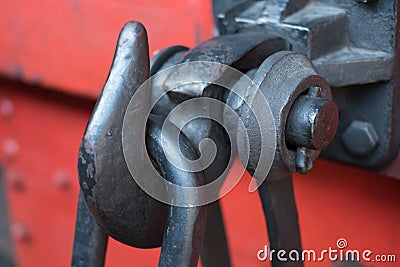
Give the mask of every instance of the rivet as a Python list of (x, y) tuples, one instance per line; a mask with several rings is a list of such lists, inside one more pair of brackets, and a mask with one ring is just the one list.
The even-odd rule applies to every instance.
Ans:
[(63, 189), (67, 189), (69, 188), (71, 183), (70, 180), (71, 180), (70, 176), (66, 171), (62, 170), (59, 170), (55, 172), (53, 176), (53, 182), (56, 188)]
[(12, 226), (11, 229), (11, 233), (14, 239), (21, 242), (29, 242), (30, 240), (30, 236), (28, 227), (23, 223), (19, 222), (15, 222)]
[(17, 141), (11, 138), (9, 138), (5, 140), (3, 144), (3, 148), (4, 152), (7, 157), (15, 157), (18, 153), (19, 149), (19, 145)]
[(25, 189), (25, 185), (23, 179), (23, 177), (20, 171), (18, 170), (11, 170), (9, 171), (8, 171), (6, 176), (7, 178), (7, 180), (12, 187), (13, 188), (17, 190), (21, 191)]
[(0, 113), (3, 117), (10, 118), (14, 111), (14, 106), (11, 100), (5, 98), (1, 100), (0, 105)]

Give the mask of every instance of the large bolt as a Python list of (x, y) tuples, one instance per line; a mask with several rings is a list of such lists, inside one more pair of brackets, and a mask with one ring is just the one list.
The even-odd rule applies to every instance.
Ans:
[(367, 156), (371, 154), (377, 147), (379, 143), (379, 137), (374, 128), (373, 125), (367, 122), (361, 121), (356, 120), (351, 123), (341, 136), (342, 142), (348, 152), (355, 156)]
[(295, 163), (297, 172), (304, 174), (308, 173), (312, 168), (313, 165), (312, 152), (314, 150), (322, 151), (331, 143), (336, 133), (338, 125), (338, 109), (335, 103), (328, 99), (321, 98), (321, 87), (311, 87), (309, 90), (307, 95), (302, 95), (297, 98), (292, 107), (288, 116), (285, 132), (285, 138), (287, 145), (297, 149)]
[(30, 241), (30, 235), (28, 227), (27, 228), (26, 224), (19, 222), (17, 222), (13, 224), (11, 228), (11, 233), (14, 239), (18, 241), (24, 242), (26, 243)]
[(285, 132), (286, 138), (286, 142), (293, 147), (304, 147), (316, 150), (323, 150), (330, 144), (334, 137), (338, 126), (338, 110), (336, 104), (332, 101), (327, 99), (319, 98), (308, 95), (303, 95), (298, 98), (293, 105), (289, 114)]

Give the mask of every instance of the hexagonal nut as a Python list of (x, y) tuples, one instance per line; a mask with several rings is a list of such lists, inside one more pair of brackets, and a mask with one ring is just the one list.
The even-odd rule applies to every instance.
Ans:
[(351, 123), (341, 136), (342, 142), (347, 151), (351, 154), (355, 156), (367, 156), (371, 154), (377, 147), (379, 143), (379, 137), (374, 128), (373, 125), (368, 122), (360, 121), (355, 120)]

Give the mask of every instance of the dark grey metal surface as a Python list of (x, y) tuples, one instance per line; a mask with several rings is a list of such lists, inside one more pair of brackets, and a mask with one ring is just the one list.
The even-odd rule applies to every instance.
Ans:
[(221, 16), (231, 20), (218, 25), (230, 25), (231, 31), (246, 31), (252, 28), (265, 28), (269, 33), (282, 38), (286, 41), (291, 50), (307, 55), (312, 60), (318, 71), (332, 86), (341, 86), (353, 84), (377, 82), (390, 79), (393, 67), (394, 28), (389, 26), (394, 26), (396, 17), (395, 12), (394, 1), (381, 1), (373, 5), (361, 6), (353, 1), (337, 0), (302, 1), (296, 0), (281, 0), (277, 1), (247, 1), (254, 3), (250, 6), (243, 6), (242, 12), (231, 18), (228, 11)]
[(377, 2), (379, 0), (353, 0), (355, 1), (359, 2), (357, 3), (369, 4)]
[(4, 170), (0, 164), (0, 266), (5, 267), (11, 267), (15, 265), (14, 260), (13, 246), (12, 245), (10, 230), (10, 225), (8, 211), (8, 204), (5, 193), (5, 189)]
[[(258, 31), (249, 31), (244, 33), (225, 35), (213, 38), (202, 43), (185, 54), (183, 58), (179, 63), (198, 61), (203, 61), (216, 62), (234, 67), (242, 71), (246, 71), (250, 69), (258, 67), (265, 58), (274, 53), (283, 49), (283, 42), (281, 39), (269, 34)], [(181, 102), (190, 98), (202, 96), (211, 92), (204, 92), (207, 88), (211, 91), (222, 91), (215, 87), (202, 84), (192, 84), (189, 86), (184, 86), (171, 90), (168, 94), (177, 101)], [(172, 69), (165, 81), (164, 88), (172, 88), (175, 84), (177, 79), (181, 79), (189, 74), (181, 72), (186, 70), (181, 68)], [(224, 73), (210, 73), (205, 69), (197, 75), (207, 75), (208, 80), (217, 81)], [(223, 94), (216, 97), (210, 94), (209, 96), (217, 99), (223, 100), (224, 96)], [(237, 81), (231, 81), (233, 85)], [(212, 92), (215, 96), (218, 93)]]
[[(298, 220), (297, 209), (294, 196), (293, 186), (291, 173), (286, 169), (282, 169), (281, 172), (273, 174), (279, 176), (279, 179), (266, 179), (259, 189), (259, 193), (261, 200), (267, 225), (270, 248), (276, 251), (283, 250), (287, 251), (297, 250), (301, 256), (302, 249), (300, 231)], [(280, 262), (276, 257), (275, 253), (271, 259), (273, 267), (300, 267), (304, 265), (301, 261), (294, 261)]]
[[(159, 263), (159, 266), (166, 267), (179, 266), (196, 267), (199, 258), (206, 226), (208, 206), (190, 207), (191, 208), (172, 206), (168, 206), (167, 222), (163, 240)], [(153, 115), (149, 117), (147, 125), (146, 144), (153, 164), (161, 175), (169, 181), (177, 185), (189, 187), (200, 186), (205, 184), (204, 172), (189, 172), (181, 170), (169, 161), (165, 154), (163, 142), (170, 144), (176, 144), (174, 137), (171, 131), (162, 131), (162, 127), (164, 121), (163, 117)], [(175, 146), (169, 146), (169, 153), (180, 156), (180, 151), (187, 158), (191, 160), (198, 158), (199, 154), (190, 141), (186, 136), (182, 134), (178, 144)], [(197, 196), (192, 195), (188, 196), (183, 194), (179, 192), (168, 192), (170, 199), (183, 198), (188, 198), (188, 201), (193, 201)]]
[[(305, 0), (247, 1), (223, 0), (225, 8), (215, 3), (215, 16), (219, 18), (217, 25), (221, 33), (243, 32), (258, 29), (282, 38), (287, 49), (303, 54), (311, 59), (319, 75), (325, 78), (332, 87), (334, 101), (338, 103), (341, 115), (337, 136), (324, 155), (332, 159), (374, 170), (382, 170), (397, 156), (400, 146), (400, 135), (399, 100), (399, 77), (394, 73), (399, 67), (399, 46), (395, 44), (399, 36), (399, 0), (378, 1), (356, 0)], [(367, 151), (361, 155), (346, 148), (346, 142), (351, 144), (354, 139), (347, 137), (341, 138), (353, 121), (360, 121), (368, 123), (375, 129), (379, 140), (377, 147), (372, 149), (367, 141), (360, 144), (359, 151)]]
[[(175, 64), (181, 60), (180, 56), (181, 57), (183, 57), (182, 52), (186, 52), (190, 49), (186, 47), (177, 45), (179, 46), (174, 46), (168, 47), (160, 51), (156, 54), (153, 57), (150, 62), (150, 76), (152, 76), (161, 70), (171, 66)], [(179, 56), (175, 58), (174, 59), (175, 56)]]
[(71, 265), (73, 267), (100, 267), (104, 265), (105, 260), (108, 237), (104, 230), (99, 226), (89, 212), (84, 201), (82, 193), (80, 193), (79, 196), (75, 231)]
[[(132, 246), (145, 248), (161, 246), (166, 221), (167, 206), (148, 196), (133, 180), (126, 164), (123, 153), (121, 133), (125, 111), (132, 96), (138, 88), (149, 76), (149, 61), (147, 37), (146, 31), (143, 25), (137, 22), (129, 22), (124, 27), (121, 32), (112, 66), (106, 83), (87, 126), (85, 134), (80, 147), (78, 165), (80, 186), (91, 214), (95, 219), (112, 237), (121, 242)], [(149, 104), (150, 95), (149, 91), (148, 99), (144, 99), (138, 104), (145, 105)], [(138, 136), (143, 129), (133, 128), (134, 133)], [(140, 119), (146, 120), (145, 113)]]
[(338, 123), (337, 116), (332, 116), (332, 114), (338, 114), (337, 106), (330, 100), (311, 96), (307, 94), (299, 96), (294, 103), (288, 116), (285, 132), (287, 145), (295, 147), (306, 147), (317, 150), (324, 150), (332, 141), (336, 132)]
[(230, 256), (228, 242), (226, 236), (224, 224), (224, 219), (222, 214), (221, 206), (219, 200), (209, 204), (208, 209), (207, 224), (201, 254), (201, 258), (202, 266), (207, 267), (212, 267), (216, 266), (221, 267), (227, 267), (231, 266)]
[[(243, 71), (257, 67), (262, 61), (273, 53), (282, 49), (283, 45), (281, 40), (272, 36), (260, 34), (259, 32), (247, 32), (240, 34), (226, 35), (211, 39), (201, 44), (195, 48), (187, 52), (182, 58), (181, 63), (195, 61), (207, 61), (218, 62), (224, 64), (231, 65)], [(190, 121), (181, 131), (193, 142), (195, 147), (199, 146), (201, 140), (205, 138), (211, 138), (215, 142), (218, 149), (218, 154), (215, 161), (207, 168), (204, 170), (206, 181), (211, 182), (222, 174), (223, 170), (229, 169), (228, 163), (231, 151), (231, 143), (223, 127), (211, 120), (205, 119)], [(202, 255), (202, 261), (205, 266), (230, 266), (229, 256), (223, 223), (222, 215), (219, 209), (218, 202), (212, 204), (211, 211), (207, 227), (204, 245)], [(160, 111), (167, 113), (177, 105), (190, 98), (201, 96), (214, 98), (225, 102), (227, 96), (224, 89), (214, 85), (203, 87), (183, 87), (184, 90), (176, 90), (168, 94), (169, 101), (164, 99), (157, 105), (164, 105), (159, 108), (157, 106), (153, 109), (158, 115)], [(158, 86), (152, 90), (160, 90), (160, 88), (168, 87), (169, 80), (175, 82), (178, 77), (184, 77), (182, 73), (175, 73), (173, 68), (163, 86)], [(216, 80), (223, 74), (217, 74), (213, 73), (211, 79)], [(220, 112), (221, 120), (223, 115), (223, 111)], [(203, 72), (207, 75), (207, 71)], [(209, 114), (214, 116), (217, 114)]]
[[(177, 64), (182, 61), (184, 55), (188, 52), (189, 48), (181, 46), (175, 46), (171, 47), (168, 47), (162, 50), (151, 60), (150, 65), (150, 71), (151, 77), (158, 72), (164, 70)], [(166, 117), (170, 111), (172, 106), (175, 106), (175, 103), (173, 103), (168, 94), (163, 94), (154, 107), (153, 106), (151, 113)], [(154, 101), (159, 97), (158, 92), (163, 85), (153, 81), (151, 85), (151, 96)]]
[[(332, 88), (333, 98), (340, 111), (340, 122), (337, 135), (330, 146), (322, 155), (326, 157), (335, 160), (339, 160), (353, 165), (378, 171), (386, 167), (398, 154), (400, 143), (400, 92), (397, 74), (392, 82), (384, 83), (369, 84), (349, 87), (337, 88)], [(346, 134), (353, 122), (358, 121), (368, 124), (375, 130), (379, 144), (371, 146), (370, 142), (360, 142), (366, 139), (365, 132), (359, 130), (357, 135), (352, 134), (353, 130), (350, 129), (350, 134)], [(353, 152), (350, 147), (345, 146), (350, 143), (361, 145)], [(365, 150), (365, 153), (357, 153)]]
[[(300, 234), (297, 219), (297, 213), (291, 183), (291, 177), (288, 167), (295, 171), (299, 160), (296, 148), (289, 148), (286, 144), (285, 129), (290, 111), (297, 98), (303, 93), (309, 93), (313, 101), (306, 107), (311, 110), (313, 121), (308, 121), (307, 130), (301, 129), (307, 133), (315, 130), (314, 135), (310, 137), (314, 142), (310, 141), (311, 147), (309, 153), (312, 161), (320, 152), (316, 150), (311, 151), (311, 148), (322, 150), (332, 139), (337, 127), (337, 108), (330, 100), (331, 96), (329, 87), (325, 81), (317, 75), (309, 60), (305, 57), (291, 52), (280, 52), (269, 57), (259, 68), (253, 77), (256, 83), (260, 84), (264, 94), (270, 101), (274, 113), (278, 131), (278, 141), (283, 152), (278, 153), (273, 167), (273, 171), (267, 179), (271, 184), (271, 190), (275, 190), (269, 198), (261, 193), (263, 199), (266, 216), (272, 232), (274, 248), (280, 249), (291, 248), (301, 250)], [(210, 42), (211, 47), (207, 47), (206, 43), (187, 53), (182, 62), (196, 60), (221, 61), (226, 64), (236, 62), (235, 56), (229, 56), (230, 50), (216, 42)], [(217, 148), (224, 147), (222, 142), (224, 135), (214, 131), (212, 127), (204, 128), (208, 123), (202, 121), (196, 121), (196, 127), (188, 127), (182, 131), (196, 144), (205, 137), (210, 137), (217, 142)], [(226, 101), (226, 98), (210, 90), (216, 88), (208, 87), (197, 91), (192, 88), (188, 91), (176, 91), (170, 95), (171, 102), (177, 104), (191, 97), (202, 96), (212, 97)], [(301, 262), (291, 262), (283, 264), (283, 266), (302, 266)], [(183, 74), (169, 75), (170, 80)], [(222, 36), (220, 40), (228, 40), (235, 38), (230, 36), (226, 39)], [(252, 117), (245, 113), (240, 114), (245, 118)], [(206, 181), (210, 179), (214, 175), (206, 175)], [(295, 110), (293, 117), (300, 117)], [(225, 166), (220, 164), (222, 158), (218, 157), (219, 166)], [(291, 154), (292, 158), (288, 158), (287, 154)], [(275, 262), (276, 266), (280, 266), (279, 262)], [(253, 139), (252, 144), (258, 142)], [(255, 127), (248, 130), (254, 131)], [(250, 122), (246, 125), (254, 125)], [(291, 221), (282, 224), (286, 220)], [(207, 264), (207, 256), (204, 260)], [(256, 163), (258, 158), (254, 157)], [(279, 185), (274, 189), (275, 184)], [(216, 262), (215, 258), (210, 257)], [(285, 77), (285, 79), (276, 77)], [(215, 172), (214, 168), (210, 169)]]
[(375, 130), (375, 129), (371, 123), (357, 120), (355, 120), (348, 126), (341, 136), (342, 142), (344, 146), (349, 153), (355, 156), (367, 156), (375, 150), (379, 143), (379, 138)]
[[(291, 172), (306, 173), (312, 169), (313, 160), (334, 140), (323, 155), (360, 166), (376, 169), (384, 167), (398, 152), (400, 144), (399, 109), (399, 78), (392, 73), (400, 64), (396, 44), (398, 1), (296, 0), (257, 1), (224, 0), (213, 2), (215, 15), (221, 36), (213, 38), (188, 51), (187, 47), (175, 46), (162, 51), (153, 59), (151, 74), (178, 63), (197, 61), (209, 61), (223, 63), (250, 74), (269, 102), (277, 130), (277, 150), (271, 171), (259, 190), (267, 223), (272, 249), (301, 250), (301, 241), (292, 183)], [(149, 76), (149, 64), (147, 38), (144, 27), (136, 22), (126, 24), (121, 33), (113, 65), (101, 96), (86, 130), (79, 154), (79, 172), (80, 184), (90, 211), (94, 218), (108, 234), (128, 245), (145, 248), (162, 245), (159, 266), (196, 266), (204, 238), (202, 256), (203, 266), (230, 266), (229, 257), (222, 216), (218, 202), (211, 204), (209, 220), (207, 224), (207, 206), (186, 208), (164, 205), (151, 198), (138, 187), (130, 175), (122, 154), (121, 131), (124, 112), (134, 92)], [(218, 86), (206, 84), (179, 87), (166, 94), (153, 109), (148, 124), (147, 145), (155, 167), (168, 180), (178, 185), (196, 186), (211, 182), (227, 168), (231, 151), (238, 144), (232, 144), (223, 128), (212, 120), (196, 119), (183, 127), (180, 142), (189, 158), (195, 157), (201, 140), (211, 137), (218, 149), (216, 160), (204, 172), (186, 173), (173, 167), (165, 157), (160, 139), (161, 125), (170, 111), (182, 102), (194, 97), (209, 97), (228, 103), (239, 101)], [(251, 133), (249, 171), (252, 175), (258, 163), (261, 131), (256, 126), (249, 106), (239, 104), (236, 110), (246, 123), (247, 131)], [(79, 257), (78, 249), (74, 248), (75, 262), (92, 255), (91, 249), (98, 251), (105, 250), (103, 239), (105, 235), (96, 224), (98, 245), (91, 248), (87, 245)], [(172, 68), (160, 87), (153, 86), (152, 90), (164, 90), (171, 87), (184, 74)], [(93, 228), (88, 228), (86, 233), (77, 227), (76, 246), (90, 242)], [(208, 80), (218, 80), (223, 73), (205, 71), (198, 75), (206, 75)], [(275, 259), (273, 266), (303, 266), (302, 262), (280, 262)], [(329, 85), (334, 86), (333, 97), (340, 110), (340, 122), (338, 126), (338, 110), (333, 102)], [(150, 91), (139, 105), (147, 105), (152, 97)], [(182, 147), (174, 147), (177, 153)], [(88, 237), (80, 241), (78, 236)], [(293, 52), (278, 52), (285, 49)], [(99, 264), (105, 260), (100, 257)]]
[[(219, 201), (208, 204), (208, 209), (206, 229), (204, 236), (204, 240), (201, 252), (201, 256), (202, 266), (207, 267), (219, 266), (224, 267), (224, 266), (229, 267), (230, 263), (229, 251), (226, 236), (223, 217)], [(174, 65), (181, 61), (185, 52), (189, 50), (188, 48), (180, 46), (176, 46), (163, 49), (150, 61), (151, 69), (150, 67), (152, 76), (159, 71), (165, 69)], [(165, 94), (153, 109), (152, 113), (164, 117), (167, 115), (170, 110), (173, 102), (169, 100), (169, 96)], [(206, 178), (209, 181), (214, 179), (221, 172), (213, 170), (210, 174), (210, 168), (207, 174), (214, 176)], [(158, 89), (153, 87), (153, 92)], [(215, 169), (214, 165), (211, 169)]]
[[(305, 173), (311, 170), (312, 162), (329, 143), (335, 134), (337, 126), (338, 114), (336, 106), (331, 100), (331, 94), (329, 86), (321, 77), (317, 75), (311, 63), (305, 56), (287, 51), (283, 51), (274, 54), (263, 62), (254, 74), (252, 78), (268, 101), (275, 121), (277, 141), (277, 147), (273, 165), (266, 179), (260, 187), (259, 191), (267, 224), (271, 248), (277, 251), (281, 249), (287, 251), (294, 250), (301, 251), (301, 241), (297, 215), (297, 211), (294, 197), (291, 172)], [(253, 134), (257, 131), (257, 123), (251, 113), (251, 109), (243, 105), (240, 115), (246, 126), (248, 132), (252, 133), (250, 141), (250, 161), (246, 169), (253, 175), (254, 171), (257, 166), (260, 155), (261, 133)], [(302, 261), (290, 261), (282, 262), (274, 258), (271, 266), (303, 266)], [(250, 107), (254, 103), (250, 101)]]
[[(204, 237), (206, 242), (202, 255), (204, 266), (229, 266), (229, 256), (221, 212), (217, 201), (212, 207), (206, 232), (207, 206), (185, 208), (165, 205), (148, 196), (133, 180), (126, 165), (123, 154), (121, 133), (125, 111), (133, 94), (149, 76), (149, 67), (147, 37), (143, 24), (132, 22), (125, 25), (120, 35), (115, 57), (105, 86), (89, 122), (80, 148), (78, 165), (80, 184), (85, 200), (94, 219), (106, 231), (99, 238), (109, 235), (126, 244), (142, 248), (156, 247), (162, 244), (159, 266), (196, 266)], [(230, 65), (242, 71), (254, 74), (253, 79), (269, 102), (274, 117), (277, 134), (277, 151), (271, 171), (266, 181), (259, 190), (270, 233), (271, 245), (277, 249), (301, 249), (300, 237), (290, 172), (295, 171), (305, 173), (311, 170), (313, 161), (332, 139), (337, 126), (337, 110), (331, 99), (330, 87), (316, 72), (312, 64), (305, 56), (287, 51), (280, 52), (285, 46), (283, 40), (259, 29), (213, 38), (188, 51), (186, 47), (177, 46), (162, 51), (152, 62), (152, 74), (172, 64), (196, 61), (210, 61)], [(147, 119), (146, 145), (153, 165), (163, 177), (175, 184), (183, 186), (198, 186), (211, 182), (229, 169), (229, 159), (232, 153), (231, 142), (224, 128), (213, 120), (203, 118), (190, 121), (179, 130), (170, 122), (170, 128), (161, 135), (161, 128), (167, 114), (178, 105), (191, 98), (206, 97), (228, 102), (230, 94), (222, 87), (207, 84), (173, 87), (175, 83), (185, 76), (185, 70), (172, 67), (161, 84), (152, 84), (138, 105), (148, 106), (154, 90), (176, 88), (169, 92), (155, 105), (149, 118), (144, 114), (136, 114), (144, 123)], [(173, 156), (182, 153), (189, 159), (197, 159), (199, 155), (198, 147), (203, 139), (211, 138), (217, 147), (217, 155), (214, 161), (202, 172), (186, 172), (178, 168), (167, 159), (163, 141), (174, 144), (174, 130), (181, 133), (177, 146), (168, 146)], [(239, 104), (240, 108), (236, 110), (245, 122), (251, 135), (250, 163), (246, 166), (252, 175), (258, 163), (261, 131), (253, 123), (249, 106)], [(197, 75), (207, 75), (207, 80), (216, 81), (222, 77), (223, 72), (205, 70)], [(181, 195), (177, 192), (164, 192), (170, 199), (187, 198), (194, 199), (203, 197), (194, 195)], [(91, 229), (82, 241), (78, 237), (86, 234), (76, 235), (75, 248), (90, 241)], [(285, 15), (299, 8), (299, 2), (293, 4), (283, 0), (288, 6)], [(302, 262), (286, 262), (282, 266), (302, 266)], [(223, 122), (224, 110), (210, 115), (213, 119), (218, 114)], [(140, 136), (142, 129), (132, 128), (133, 136)], [(229, 81), (233, 85), (237, 82), (236, 78)], [(256, 92), (248, 91), (245, 95), (251, 95)], [(281, 266), (276, 260), (273, 266)], [(216, 246), (221, 253), (215, 254)], [(79, 255), (77, 248), (74, 255)]]
[[(273, 172), (275, 168), (280, 169), (284, 167), (293, 172), (299, 171), (296, 167), (297, 147), (288, 145), (286, 135), (287, 121), (293, 105), (300, 95), (308, 92), (310, 88), (317, 87), (321, 89), (319, 99), (326, 99), (328, 102), (331, 98), (331, 94), (329, 86), (321, 77), (317, 75), (311, 63), (305, 56), (293, 52), (283, 51), (274, 54), (265, 60), (254, 75), (253, 80), (259, 87), (269, 104), (274, 117), (277, 137), (277, 147), (273, 166), (271, 171)], [(256, 150), (261, 146), (261, 142), (260, 135), (256, 135), (260, 138), (255, 138), (251, 141), (254, 148), (255, 148), (250, 156), (250, 160), (247, 167), (252, 174), (257, 166), (260, 152)], [(337, 122), (337, 112), (332, 114), (328, 114), (328, 119), (324, 120), (330, 127), (330, 131), (320, 131), (319, 136), (315, 136), (315, 139), (326, 139), (321, 134), (328, 134), (329, 138), (333, 136), (336, 130)], [(250, 121), (246, 125), (249, 125), (247, 131), (257, 131), (257, 123), (248, 120), (254, 119), (249, 113), (250, 109), (243, 109), (241, 116), (243, 121)], [(314, 159), (319, 155), (320, 151), (311, 149), (313, 148), (308, 146), (310, 155)], [(336, 111), (334, 108), (330, 111)], [(255, 92), (248, 92), (250, 94)]]

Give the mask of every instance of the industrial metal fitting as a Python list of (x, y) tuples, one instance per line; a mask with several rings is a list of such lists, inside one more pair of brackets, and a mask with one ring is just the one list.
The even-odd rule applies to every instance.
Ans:
[[(277, 145), (274, 166), (285, 166), (289, 171), (294, 172), (306, 173), (311, 170), (312, 162), (329, 143), (335, 135), (338, 123), (338, 111), (336, 105), (331, 101), (332, 97), (329, 86), (324, 79), (318, 76), (311, 62), (303, 55), (287, 51), (283, 51), (274, 54), (265, 60), (258, 69), (253, 78), (268, 101), (274, 118), (277, 131)], [(254, 154), (249, 156), (251, 160), (248, 165), (250, 173), (256, 168), (259, 156), (256, 150)], [(252, 117), (245, 108), (241, 115), (244, 121)], [(261, 139), (255, 138), (251, 141), (255, 147), (261, 147)], [(257, 125), (248, 122), (249, 127), (248, 131), (256, 131)], [(239, 146), (245, 140), (238, 140)], [(297, 148), (308, 148), (299, 150)]]
[[(87, 206), (91, 214), (107, 234), (119, 241), (128, 245), (141, 248), (149, 248), (161, 246), (166, 223), (167, 207), (149, 196), (138, 186), (132, 178), (123, 154), (122, 139), (121, 133), (125, 111), (133, 94), (149, 77), (150, 70), (147, 33), (143, 25), (138, 22), (129, 22), (123, 28), (120, 34), (112, 66), (107, 81), (104, 86), (102, 94), (97, 103), (82, 140), (79, 152), (78, 166), (80, 187)], [(142, 99), (138, 105), (148, 105), (148, 99)], [(133, 129), (135, 135), (139, 135), (140, 129)], [(139, 117), (145, 119), (143, 114)]]
[[(292, 172), (307, 173), (312, 169), (313, 162), (323, 150), (327, 149), (326, 155), (348, 163), (374, 168), (383, 166), (397, 154), (400, 141), (398, 130), (398, 81), (393, 74), (397, 60), (396, 40), (399, 32), (394, 23), (397, 17), (396, 1), (359, 0), (347, 1), (304, 0), (248, 1), (220, 0), (215, 2), (214, 10), (219, 21), (218, 30), (222, 35), (210, 39), (191, 49), (181, 46), (167, 48), (154, 57), (150, 69), (146, 31), (139, 22), (130, 22), (122, 30), (109, 76), (86, 130), (80, 149), (78, 167), (81, 190), (73, 258), (77, 263), (90, 262), (87, 266), (100, 265), (104, 262), (105, 245), (108, 235), (123, 243), (140, 248), (162, 247), (159, 266), (196, 266), (201, 247), (203, 266), (229, 266), (229, 256), (219, 203), (189, 207), (178, 207), (170, 203), (164, 204), (152, 197), (134, 179), (123, 153), (123, 125), (127, 116), (137, 118), (146, 127), (139, 127), (135, 124), (129, 129), (134, 137), (146, 134), (145, 148), (133, 151), (143, 158), (146, 150), (159, 174), (167, 181), (156, 189), (165, 192), (171, 199), (192, 198), (188, 195), (180, 196), (173, 190), (165, 190), (164, 185), (177, 184), (188, 187), (213, 183), (216, 177), (230, 168), (230, 156), (237, 153), (256, 182), (262, 204), (272, 250), (301, 250), (301, 240), (292, 180)], [(201, 145), (204, 139), (212, 139), (218, 152), (213, 162), (201, 171), (184, 173), (169, 162), (163, 150), (166, 145), (177, 162), (184, 162), (181, 151), (187, 152), (193, 161), (200, 155)], [(210, 98), (215, 105), (192, 104), (187, 110), (204, 111), (199, 117), (190, 121), (183, 120), (185, 112), (180, 112), (178, 118), (180, 138), (176, 145), (171, 132), (165, 132), (166, 140), (161, 141), (161, 126), (180, 105), (195, 98)], [(168, 70), (147, 87), (142, 97), (134, 103), (132, 112), (126, 112), (129, 102), (148, 78), (164, 70)], [(264, 136), (272, 136), (271, 161), (261, 160)], [(271, 116), (272, 131), (260, 126), (253, 111), (257, 109), (265, 116)], [(372, 20), (360, 25), (359, 20), (379, 9), (383, 19)], [(282, 262), (274, 260), (272, 266), (303, 266), (302, 261)], [(180, 68), (183, 63), (202, 62), (196, 70)], [(158, 96), (162, 96), (147, 115), (140, 108), (150, 108), (150, 104)], [(226, 65), (245, 75), (226, 75)], [(220, 80), (239, 90), (233, 92), (221, 85)], [(267, 172), (260, 174), (255, 171), (260, 166), (268, 165)], [(356, 3), (375, 4), (354, 10)], [(209, 68), (205, 62), (220, 63), (218, 68)], [(235, 136), (229, 140), (225, 129), (233, 130)], [(341, 107), (341, 123), (338, 127), (338, 109), (336, 103)], [(244, 86), (241, 82), (250, 78), (253, 84)], [(333, 101), (330, 85), (335, 89), (335, 103)], [(224, 108), (216, 107), (216, 102), (225, 104)], [(212, 113), (213, 119), (201, 117)], [(260, 105), (260, 98), (268, 100)], [(12, 143), (8, 149), (12, 157)], [(223, 121), (224, 127), (215, 122)], [(245, 126), (239, 127), (239, 119)], [(139, 163), (134, 169), (142, 168)], [(241, 151), (250, 152), (244, 156)]]
[[(216, 180), (221, 180), (210, 194), (218, 196), (231, 165), (231, 156), (238, 154), (243, 159), (239, 150), (248, 144), (237, 121), (231, 119), (224, 110), (230, 108), (244, 123), (251, 147), (246, 167), (258, 182), (259, 191), (265, 214), (272, 248), (302, 250), (291, 175), (295, 171), (305, 173), (311, 170), (312, 162), (330, 142), (335, 134), (337, 126), (337, 108), (331, 100), (330, 86), (317, 73), (307, 56), (284, 50), (282, 39), (257, 31), (253, 31), (215, 37), (188, 51), (186, 47), (178, 46), (162, 51), (153, 61), (150, 70), (146, 31), (143, 25), (137, 22), (130, 22), (125, 25), (120, 35), (114, 60), (106, 83), (86, 129), (80, 148), (78, 162), (79, 180), (82, 192), (79, 204), (73, 261), (80, 262), (86, 258), (96, 264), (104, 261), (105, 245), (108, 235), (128, 245), (140, 248), (162, 247), (158, 266), (196, 266), (204, 238), (202, 260), (211, 266), (229, 266), (229, 259), (219, 259), (211, 255), (217, 249), (224, 255), (229, 256), (224, 230), (222, 216), (218, 201), (208, 205), (211, 201), (193, 205), (190, 201), (197, 197), (201, 199), (204, 195), (181, 194), (177, 191), (166, 189), (169, 184), (190, 188), (211, 184)], [(174, 201), (181, 199), (189, 201), (190, 206), (179, 206), (159, 199), (142, 187), (131, 171), (144, 168), (138, 164), (132, 166), (125, 153), (127, 144), (140, 161), (149, 157), (154, 168), (165, 180), (157, 187), (144, 172), (137, 172), (157, 191)], [(218, 153), (209, 165), (195, 171), (183, 171), (191, 168), (178, 168), (200, 157), (201, 143), (206, 139), (213, 140)], [(200, 119), (185, 120), (185, 110), (177, 114), (177, 122), (172, 122), (168, 115), (189, 100), (197, 98), (214, 100), (207, 104), (203, 102), (187, 106), (191, 110), (201, 111)], [(260, 162), (263, 136), (271, 134), (270, 163)], [(240, 89), (244, 99), (217, 82), (225, 81), (230, 86), (240, 86), (243, 77), (252, 81)], [(261, 111), (259, 115), (269, 118), (271, 129), (259, 128), (258, 121), (253, 123), (255, 109)], [(271, 172), (267, 169), (263, 177), (257, 177), (254, 170), (260, 165), (272, 164)], [(147, 86), (148, 73), (155, 74), (169, 66), (165, 73)], [(128, 123), (131, 140), (124, 133), (126, 118), (138, 118), (138, 124)], [(226, 122), (227, 128), (236, 129), (237, 135), (235, 139), (228, 135), (224, 127), (216, 122)], [(192, 63), (199, 64), (196, 70), (180, 68), (181, 63)], [(165, 122), (175, 127), (162, 132)], [(261, 107), (257, 101), (258, 95), (266, 100)], [(143, 148), (132, 145), (140, 142), (144, 133)], [(238, 76), (227, 73), (229, 68), (235, 70)], [(88, 225), (89, 230), (81, 229), (78, 224)], [(298, 261), (289, 266), (302, 266), (302, 262)], [(205, 62), (217, 63), (215, 69)], [(251, 80), (241, 72), (252, 74)], [(168, 155), (173, 157), (177, 162), (170, 162)], [(175, 132), (180, 133), (179, 138), (175, 139)], [(96, 254), (100, 255), (97, 260), (93, 258)]]
[[(217, 27), (220, 33), (224, 34), (263, 29), (269, 34), (283, 38), (287, 49), (307, 56), (312, 62), (318, 74), (324, 78), (332, 88), (334, 100), (338, 107), (341, 117), (338, 128), (338, 133), (328, 148), (324, 151), (323, 156), (330, 159), (376, 171), (381, 170), (390, 164), (398, 155), (400, 146), (400, 126), (399, 86), (399, 79), (395, 72), (398, 68), (399, 49), (396, 40), (399, 40), (398, 20), (399, 14), (398, 1), (394, 0), (379, 1), (375, 0), (312, 0), (248, 1), (221, 0), (214, 4), (214, 15), (218, 22)], [(375, 149), (367, 156), (357, 156), (344, 147), (341, 136), (353, 120), (367, 121), (373, 125), (379, 138), (379, 149)]]
[(351, 123), (343, 133), (341, 137), (343, 144), (348, 152), (355, 156), (367, 156), (371, 154), (375, 150), (379, 144), (379, 137), (374, 128), (372, 124), (368, 122), (360, 121), (356, 120)]
[(321, 98), (321, 87), (311, 87), (307, 94), (300, 95), (294, 103), (288, 116), (285, 131), (287, 146), (297, 148), (296, 162), (296, 170), (300, 173), (306, 173), (310, 171), (313, 165), (312, 150), (321, 151), (327, 148), (334, 138), (338, 125), (338, 109), (335, 103), (328, 99)]
[(328, 146), (335, 136), (335, 130), (337, 127), (337, 116), (331, 115), (338, 113), (337, 107), (333, 101), (308, 95), (300, 95), (293, 105), (289, 114), (285, 132), (286, 134), (286, 140), (289, 146), (300, 147), (305, 147), (316, 150), (324, 150)]

